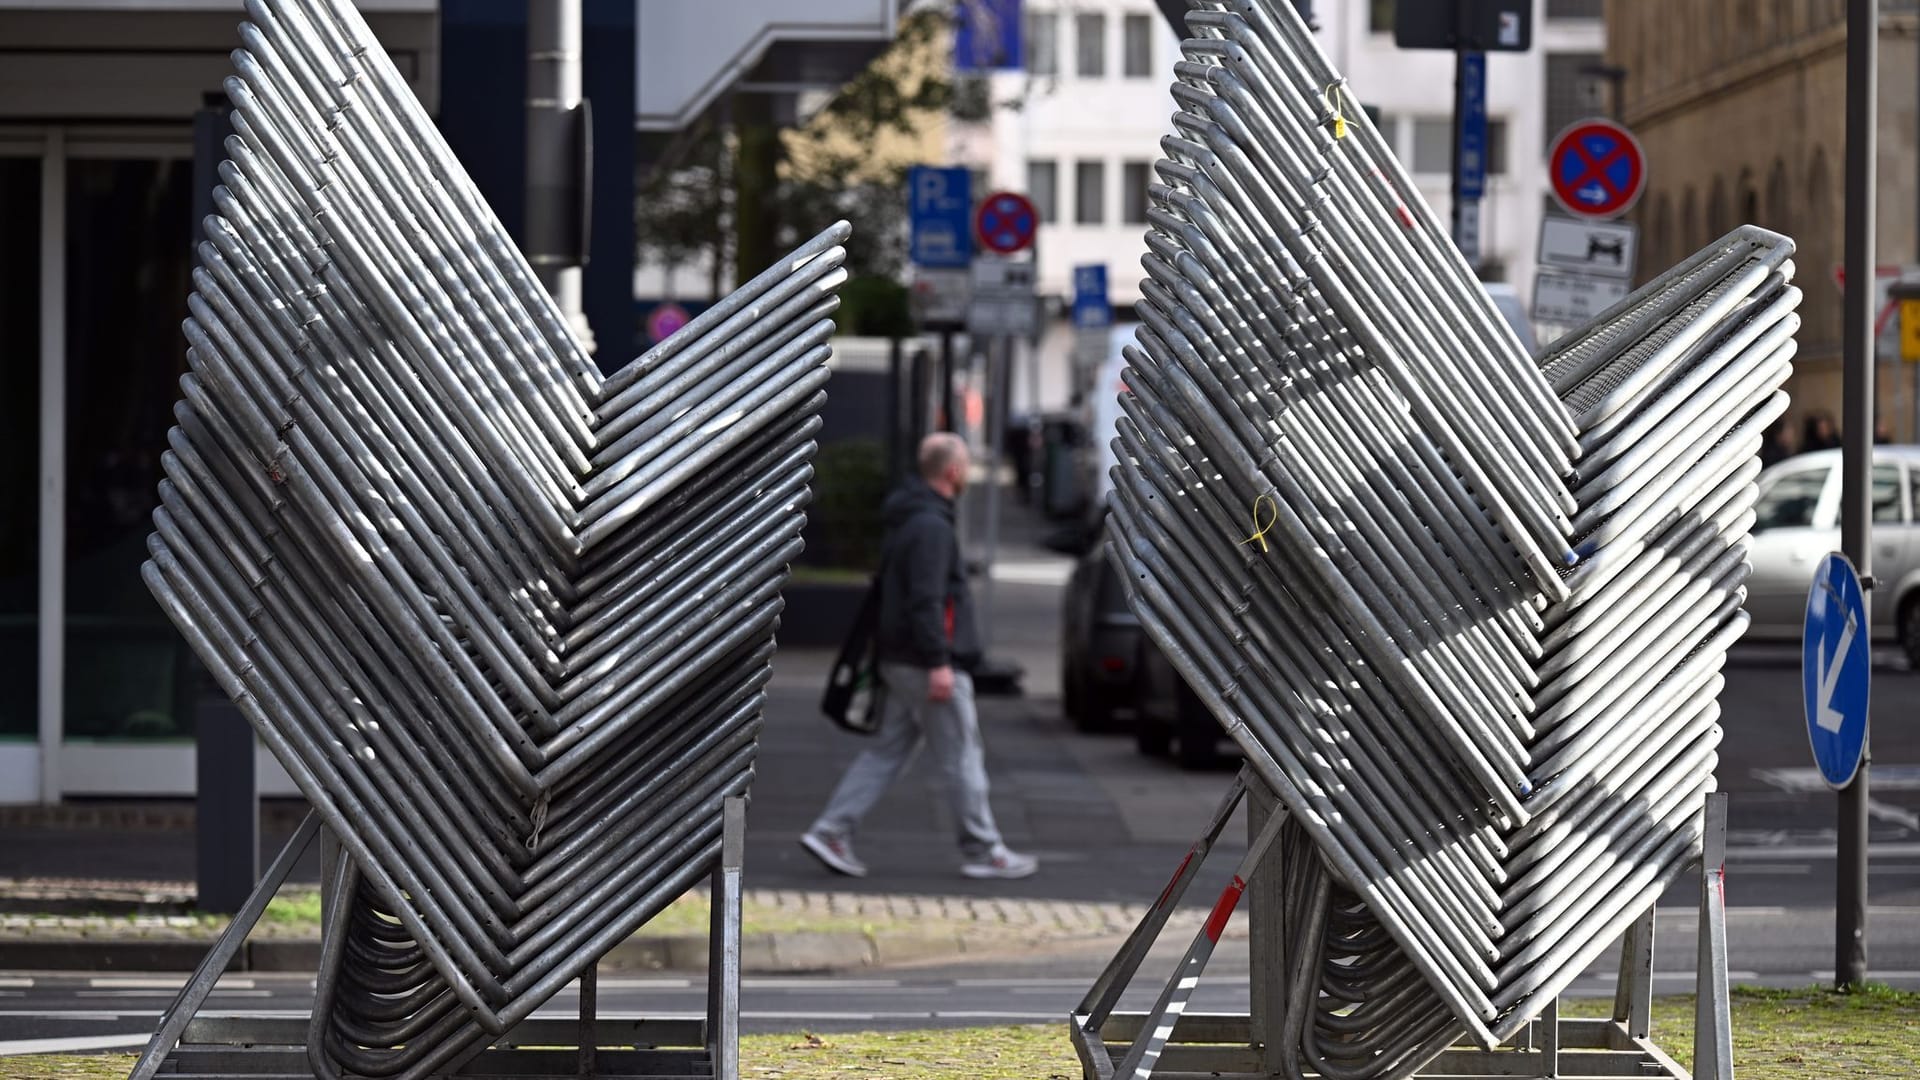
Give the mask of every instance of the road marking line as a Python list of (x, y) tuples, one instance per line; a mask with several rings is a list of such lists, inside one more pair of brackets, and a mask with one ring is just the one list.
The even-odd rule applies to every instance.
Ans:
[(88, 986), (97, 989), (132, 989), (177, 990), (186, 984), (185, 978), (144, 978), (112, 977), (93, 977), (88, 980)]
[(151, 1033), (130, 1033), (122, 1035), (104, 1035), (58, 1038), (29, 1039), (0, 1042), (0, 1056), (80, 1052), (145, 1046), (152, 1038)]
[[(612, 978), (602, 977), (598, 984), (601, 989), (635, 989), (639, 990), (658, 989), (689, 989), (692, 985), (692, 980), (683, 978)], [(569, 989), (578, 990), (578, 981), (568, 984)]]
[[(1806, 844), (1802, 845), (1757, 846), (1729, 846), (1726, 853), (1729, 861), (1758, 861), (1798, 859), (1833, 859), (1836, 851), (1835, 846), (1824, 844)], [(1882, 843), (1870, 844), (1868, 853), (1871, 858), (1909, 858), (1920, 857), (1920, 843), (1910, 842)]]
[[(1908, 970), (1896, 970), (1884, 971), (1876, 969), (1870, 969), (1868, 973), (1874, 981), (1878, 982), (1893, 979), (1911, 980), (1920, 978), (1920, 971)], [(1821, 982), (1827, 982), (1834, 979), (1836, 973), (1832, 970), (1815, 970), (1809, 973), (1814, 980)]]
[(828, 977), (758, 977), (741, 979), (742, 988), (827, 988), (835, 990), (852, 989), (897, 989), (901, 984), (899, 979), (838, 980)]
[(0, 987), (15, 989), (31, 989), (35, 984), (35, 979), (27, 977), (0, 977)]
[[(1783, 791), (1793, 793), (1824, 793), (1830, 789), (1818, 769), (1805, 767), (1770, 769), (1756, 769), (1751, 772), (1754, 777)], [(1874, 765), (1871, 770), (1871, 791), (1920, 791), (1920, 770), (1912, 767)], [(1870, 817), (1920, 833), (1920, 815), (1868, 796), (1867, 808)]]

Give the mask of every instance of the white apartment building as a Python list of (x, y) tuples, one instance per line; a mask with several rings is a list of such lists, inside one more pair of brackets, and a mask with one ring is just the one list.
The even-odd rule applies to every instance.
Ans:
[[(1173, 108), (1169, 89), (1179, 55), (1177, 39), (1151, 0), (1029, 0), (1026, 10), (1026, 72), (996, 75), (991, 86), (995, 101), (1020, 100), (1022, 107), (995, 109), (987, 131), (954, 134), (954, 158), (979, 167), (994, 187), (1023, 191), (1033, 198), (1043, 218), (1038, 244), (1040, 292), (1068, 299), (1073, 266), (1104, 261), (1109, 267), (1110, 294), (1117, 308), (1138, 301), (1147, 186)], [(1577, 119), (1607, 111), (1605, 79), (1585, 71), (1603, 63), (1604, 37), (1601, 0), (1535, 0), (1532, 50), (1492, 55), (1488, 62), (1490, 170), (1482, 213), (1483, 277), (1514, 283), (1523, 299), (1531, 296), (1540, 220), (1551, 200), (1545, 165), (1546, 146), (1559, 129)], [(1449, 215), (1454, 59), (1451, 53), (1400, 50), (1392, 42), (1393, 0), (1314, 0), (1320, 45), (1376, 119), (1436, 214)], [(1040, 407), (1057, 408), (1067, 404), (1066, 357), (1073, 338), (1062, 317), (1041, 345)]]

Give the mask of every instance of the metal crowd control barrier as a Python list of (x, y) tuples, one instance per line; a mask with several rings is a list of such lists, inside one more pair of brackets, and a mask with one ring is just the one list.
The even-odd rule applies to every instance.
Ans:
[[(1262, 930), (1285, 959), (1255, 970), (1256, 995), (1280, 995), (1262, 1041), (1285, 1076), (1395, 1077), (1470, 1064), (1449, 1049), (1464, 1040), (1488, 1053), (1536, 1028), (1570, 980), (1642, 916), (1688, 865), (1702, 865), (1725, 649), (1739, 634), (1761, 432), (1784, 411), (1799, 301), (1787, 239), (1749, 226), (1729, 233), (1535, 360), (1526, 356), (1288, 3), (1232, 0), (1197, 5), (1173, 93), (1178, 108), (1157, 169), (1137, 348), (1128, 350), (1109, 543), (1142, 624), (1246, 754), (1250, 784), (1280, 801), (1224, 904), (1256, 873), (1279, 873)], [(1139, 960), (1123, 954), (1074, 1020), (1089, 1077), (1207, 1070), (1209, 1058), (1160, 1058), (1208, 948), (1200, 942), (1124, 1054), (1103, 1053), (1106, 1014)], [(1711, 1076), (1726, 1063), (1710, 1045), (1695, 1068)]]
[[(315, 813), (167, 1016), (133, 1075), (201, 1071), (410, 1078), (482, 1070), (735, 1075), (740, 833), (787, 566), (799, 550), (848, 226), (835, 225), (614, 375), (601, 376), (355, 10), (346, 0), (251, 0), (227, 91), (237, 110), (185, 326), (190, 348), (144, 576), (152, 591), (312, 804)], [(338, 847), (325, 859), (325, 943), (310, 1025), (265, 1033), (193, 1016), (291, 863), (323, 825)], [(594, 1024), (593, 970), (599, 956), (710, 874), (716, 915), (709, 1018), (703, 1025)], [(568, 1055), (522, 1049), (474, 1063), (491, 1046), (567, 1043), (534, 1010), (578, 980), (583, 1015)]]

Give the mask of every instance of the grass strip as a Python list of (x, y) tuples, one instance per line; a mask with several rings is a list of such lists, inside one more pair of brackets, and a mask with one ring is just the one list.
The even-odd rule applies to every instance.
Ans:
[[(1848, 994), (1821, 987), (1792, 990), (1737, 988), (1732, 993), (1735, 1072), (1745, 1080), (1783, 1080), (1826, 1076), (1905, 1077), (1920, 1075), (1920, 995), (1876, 986)], [(759, 1035), (742, 1039), (742, 1074), (755, 1080), (828, 1080), (847, 1076), (872, 1080), (942, 1080), (962, 1077), (1031, 1080), (1078, 1080), (1081, 1073), (1062, 1024), (848, 1033)], [(131, 1054), (43, 1055), (0, 1058), (0, 1080), (121, 1080), (136, 1058)], [(1653, 1040), (1685, 1067), (1691, 1061), (1694, 1011), (1690, 995), (1655, 999)], [(1568, 999), (1562, 1007), (1566, 1016), (1606, 1016), (1612, 1003), (1602, 999)]]

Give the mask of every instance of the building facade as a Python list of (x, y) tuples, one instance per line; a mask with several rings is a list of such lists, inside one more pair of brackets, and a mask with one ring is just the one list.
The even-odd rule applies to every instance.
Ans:
[[(993, 78), (994, 99), (1020, 106), (995, 109), (983, 139), (956, 135), (956, 146), (972, 152), (994, 186), (1027, 192), (1044, 218), (1037, 243), (1040, 292), (1063, 300), (1070, 296), (1072, 267), (1087, 263), (1107, 263), (1112, 301), (1122, 308), (1138, 301), (1145, 230), (1146, 188), (1174, 107), (1169, 91), (1179, 57), (1178, 38), (1150, 0), (1031, 0), (1026, 10), (1026, 71)], [(1530, 52), (1493, 54), (1488, 61), (1490, 172), (1482, 208), (1482, 277), (1513, 283), (1523, 297), (1530, 297), (1540, 221), (1550, 199), (1544, 160), (1547, 144), (1560, 127), (1605, 110), (1605, 82), (1589, 71), (1603, 60), (1605, 33), (1599, 0), (1536, 0), (1533, 46)], [(1392, 0), (1314, 0), (1319, 45), (1345, 75), (1437, 214), (1451, 215), (1453, 54), (1401, 50), (1394, 45)], [(1072, 332), (1058, 318), (1040, 347), (1040, 407), (1066, 405)]]
[[(126, 0), (0, 1), (0, 803), (82, 796), (191, 793), (196, 682), (184, 647), (138, 576), (186, 349), (183, 336), (196, 205), (194, 117), (230, 72), (240, 3), (137, 3)], [(437, 106), (437, 0), (365, 0), (367, 17), (429, 109)], [(266, 791), (286, 785), (277, 768), (261, 772)]]
[[(1805, 418), (1817, 412), (1840, 413), (1841, 300), (1838, 271), (1843, 259), (1845, 140), (1845, 3), (1837, 0), (1680, 0), (1661, 4), (1607, 0), (1608, 63), (1624, 71), (1624, 116), (1648, 156), (1648, 189), (1632, 215), (1642, 229), (1642, 281), (1741, 223), (1755, 223), (1794, 238), (1799, 285), (1804, 295), (1788, 425), (1790, 439)], [(1889, 269), (1916, 264), (1917, 125), (1916, 54), (1920, 17), (1912, 0), (1882, 0), (1879, 56), (1876, 262)], [(1897, 325), (1889, 319), (1882, 341), (1877, 416), (1896, 440), (1920, 441), (1916, 420), (1920, 365), (1901, 365), (1892, 347)]]
[[(0, 803), (193, 794), (196, 715), (213, 690), (139, 578), (186, 348), (180, 326), (187, 313), (195, 223), (207, 212), (220, 148), (207, 106), (219, 103), (245, 12), (244, 0), (0, 0)], [(710, 11), (700, 0), (583, 0), (582, 71), (593, 126), (592, 225), (583, 304), (607, 367), (634, 356), (632, 200), (636, 125), (659, 128), (717, 80), (760, 79), (776, 98), (856, 73), (893, 31), (897, 0), (851, 0), (798, 13), (783, 0), (737, 5), (729, 46), (707, 77), (677, 56), (663, 80), (646, 61), (666, 56)], [(354, 0), (509, 232), (517, 232), (525, 211), (526, 0)], [(262, 752), (261, 791), (292, 794), (286, 775)]]

